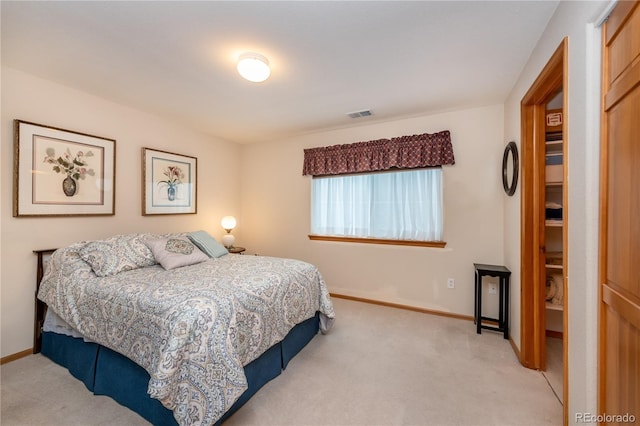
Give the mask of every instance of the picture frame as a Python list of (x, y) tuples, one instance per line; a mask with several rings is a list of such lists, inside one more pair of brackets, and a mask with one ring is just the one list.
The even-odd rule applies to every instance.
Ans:
[(13, 217), (90, 216), (115, 215), (115, 160), (116, 140), (16, 119), (14, 123), (14, 171), (13, 194)]
[(185, 155), (144, 147), (142, 151), (142, 216), (154, 215), (197, 214), (197, 158)]

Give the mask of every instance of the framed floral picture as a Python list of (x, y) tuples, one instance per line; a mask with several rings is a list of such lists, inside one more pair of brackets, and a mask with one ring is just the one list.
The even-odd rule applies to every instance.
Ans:
[(14, 164), (13, 217), (46, 216), (94, 216), (115, 214), (115, 140), (14, 119)]
[(142, 188), (142, 215), (193, 214), (197, 213), (197, 158), (149, 148), (143, 148), (142, 163), (143, 177)]

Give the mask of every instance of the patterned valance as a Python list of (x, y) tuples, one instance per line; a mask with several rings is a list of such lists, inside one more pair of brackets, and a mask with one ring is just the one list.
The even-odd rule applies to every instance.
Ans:
[(304, 150), (304, 156), (303, 175), (311, 175), (315, 176), (377, 171), (395, 168), (407, 169), (455, 164), (454, 157), (449, 130), (431, 134), (423, 134), (347, 144), (313, 148)]

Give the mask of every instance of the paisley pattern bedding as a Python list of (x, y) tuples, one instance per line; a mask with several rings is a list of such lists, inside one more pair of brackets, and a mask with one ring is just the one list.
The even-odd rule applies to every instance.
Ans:
[(157, 263), (152, 252), (146, 245), (145, 240), (152, 238), (160, 238), (160, 235), (144, 234), (130, 234), (128, 235), (120, 235), (104, 240), (89, 242), (83, 246), (79, 253), (80, 257), (90, 265), (97, 276), (104, 276), (113, 275), (125, 271), (153, 265)]
[(88, 338), (125, 355), (144, 368), (151, 376), (147, 392), (172, 411), (179, 424), (212, 424), (224, 414), (247, 387), (243, 366), (257, 358), (267, 349), (283, 339), (293, 326), (321, 312), (321, 331), (326, 332), (334, 319), (334, 311), (325, 283), (316, 267), (299, 260), (252, 256), (228, 255), (201, 263), (166, 271), (158, 264), (99, 278), (79, 254), (86, 242), (55, 251), (49, 263), (37, 296), (64, 320)]

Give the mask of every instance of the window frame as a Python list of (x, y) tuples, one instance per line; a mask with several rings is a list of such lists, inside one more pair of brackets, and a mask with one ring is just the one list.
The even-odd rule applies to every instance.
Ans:
[(309, 240), (321, 241), (342, 242), (376, 244), (390, 245), (413, 246), (439, 248), (445, 248), (447, 243), (444, 241), (429, 241), (384, 239), (374, 238), (352, 237), (328, 236), (323, 235), (309, 234), (308, 236)]

